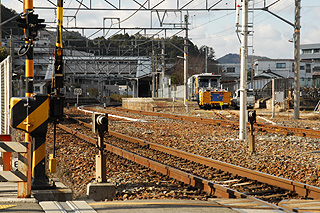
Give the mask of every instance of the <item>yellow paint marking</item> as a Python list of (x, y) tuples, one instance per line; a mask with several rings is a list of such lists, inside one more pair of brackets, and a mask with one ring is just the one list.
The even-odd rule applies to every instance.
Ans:
[(39, 164), (41, 160), (45, 158), (46, 152), (46, 146), (45, 146), (46, 144), (44, 143), (36, 149), (33, 153), (33, 157), (34, 167)]
[(214, 207), (221, 206), (223, 206), (219, 204), (215, 204), (195, 203), (171, 203), (153, 202), (126, 202), (126, 203), (119, 201), (121, 202), (105, 202), (91, 203), (87, 203), (92, 206), (103, 205), (171, 205), (188, 206), (210, 206)]
[(35, 110), (28, 116), (24, 119), (24, 121), (20, 123), (20, 124), (16, 127), (20, 129), (24, 129), (28, 132), (32, 132), (33, 131), (47, 120), (49, 116), (49, 99), (48, 99), (45, 101)]
[(18, 206), (16, 205), (0, 205), (0, 209), (7, 209), (8, 208)]

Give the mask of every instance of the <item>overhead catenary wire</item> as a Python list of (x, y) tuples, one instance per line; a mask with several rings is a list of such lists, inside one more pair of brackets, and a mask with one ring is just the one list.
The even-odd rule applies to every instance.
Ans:
[[(220, 20), (220, 19), (228, 16), (235, 13), (229, 13), (227, 14), (222, 16), (199, 25), (191, 29), (192, 30), (197, 28), (201, 26), (203, 26), (215, 21)], [(275, 6), (279, 7), (279, 2), (282, 3), (284, 3), (285, 5), (280, 5), (281, 9), (276, 11), (279, 12), (280, 12), (286, 9), (287, 9), (288, 5), (287, 6), (284, 2), (280, 0), (277, 4), (276, 5), (272, 5), (274, 8)], [(214, 34), (220, 34), (226, 32), (227, 32), (234, 29), (234, 27), (231, 27), (224, 30), (216, 32), (211, 33)], [(224, 36), (233, 34), (233, 32), (232, 32), (218, 36), (210, 36), (208, 37), (217, 38), (222, 37)], [(255, 19), (259, 16), (265, 16), (268, 14), (260, 13), (256, 15), (255, 14)], [(206, 37), (209, 35), (203, 35), (203, 33), (201, 37), (201, 35), (194, 35), (193, 38), (196, 37), (200, 38), (202, 37)], [(259, 23), (267, 19), (271, 18), (271, 16), (268, 17), (262, 20), (257, 21), (254, 23)], [(294, 5), (291, 2), (289, 6)], [(259, 3), (264, 2), (262, 1), (258, 2), (256, 3)], [(283, 6), (283, 8), (281, 7)]]
[(71, 20), (68, 21), (67, 26), (72, 20), (73, 22), (73, 18), (74, 20), (75, 18), (78, 13), (83, 2), (83, 0), (81, 0), (81, 3), (80, 1), (79, 6), (75, 14)]
[(126, 18), (121, 21), (120, 21), (116, 23), (111, 23), (110, 27), (106, 33), (106, 34), (102, 36), (105, 37), (106, 37), (109, 32), (110, 32), (110, 28), (114, 25), (120, 24), (126, 21), (132, 17), (140, 10), (142, 10), (140, 9), (144, 7), (144, 5), (150, 0), (146, 0), (140, 7), (141, 8), (139, 8)]
[(66, 7), (64, 7), (64, 16), (70, 6), (72, 1), (73, 0), (70, 0), (68, 6)]

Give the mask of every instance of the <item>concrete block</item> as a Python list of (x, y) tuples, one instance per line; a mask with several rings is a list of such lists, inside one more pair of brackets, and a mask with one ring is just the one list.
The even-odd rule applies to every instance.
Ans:
[(92, 199), (96, 201), (107, 200), (105, 199), (111, 200), (115, 197), (116, 193), (116, 185), (113, 183), (89, 183), (87, 186), (87, 194), (90, 200), (91, 199)]
[(62, 202), (70, 200), (74, 199), (73, 198), (73, 194), (71, 189), (69, 189), (57, 179), (53, 179), (54, 182), (56, 186), (57, 187), (53, 189), (41, 190), (32, 190), (32, 196), (38, 200), (39, 202), (42, 201), (57, 201)]

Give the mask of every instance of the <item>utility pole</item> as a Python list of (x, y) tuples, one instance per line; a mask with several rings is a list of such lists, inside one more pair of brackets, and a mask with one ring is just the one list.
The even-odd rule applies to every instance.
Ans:
[(1, 8), (2, 8), (2, 4), (1, 0), (0, 1), (0, 45), (2, 45), (2, 25), (1, 27), (2, 21), (1, 17), (2, 13)]
[(164, 98), (165, 83), (164, 79), (165, 81), (165, 42), (166, 41), (162, 40), (162, 50), (161, 54), (162, 64), (162, 71), (161, 76), (162, 74), (162, 98)]
[(301, 30), (300, 20), (301, 0), (295, 0), (295, 23), (291, 23), (291, 22), (287, 20), (268, 10), (268, 6), (263, 9), (264, 10), (288, 24), (294, 27), (294, 119), (299, 119), (300, 99), (300, 28)]
[(187, 99), (188, 95), (187, 90), (187, 83), (188, 65), (188, 15), (185, 15), (185, 30), (184, 47), (184, 104), (186, 107), (187, 110)]
[(14, 65), (14, 59), (13, 61), (14, 53), (14, 48), (13, 35), (11, 34), (9, 38), (9, 55), (11, 56), (12, 60), (12, 65)]
[(242, 10), (242, 32), (241, 53), (241, 63), (240, 84), (240, 115), (239, 134), (239, 138), (240, 140), (244, 140), (246, 136), (246, 123), (247, 101), (247, 95), (246, 91), (247, 87), (247, 65), (248, 43), (248, 4), (249, 0), (245, 0), (243, 1)]
[[(11, 126), (14, 128), (20, 129), (25, 131), (25, 141), (28, 142), (28, 153), (23, 154), (28, 163), (27, 182), (18, 182), (18, 189), (26, 190), (24, 194), (26, 197), (30, 197), (31, 188), (36, 189), (43, 189), (49, 186), (48, 180), (45, 174), (45, 162), (46, 148), (45, 144), (48, 120), (49, 116), (49, 100), (48, 96), (35, 95), (33, 90), (34, 72), (34, 58), (33, 48), (34, 42), (37, 38), (39, 29), (40, 30), (46, 27), (42, 23), (46, 20), (42, 19), (38, 19), (38, 15), (33, 12), (33, 0), (23, 0), (23, 15), (17, 19), (18, 25), (19, 27), (24, 28), (25, 34), (24, 40), (26, 45), (20, 47), (18, 54), (20, 56), (26, 56), (25, 65), (25, 71), (26, 87), (25, 98), (17, 97), (11, 98)], [(16, 116), (19, 115), (25, 117), (24, 121), (20, 123)], [(30, 167), (32, 161), (32, 172)], [(33, 179), (31, 182), (31, 172)], [(32, 155), (33, 161), (30, 160)], [(24, 103), (20, 105), (16, 103)], [(31, 149), (33, 153), (31, 156)]]
[(300, 22), (300, 14), (301, 4), (301, 0), (295, 0), (295, 15), (294, 34), (294, 83), (294, 119), (299, 119), (300, 99), (300, 27), (301, 29)]
[(270, 118), (274, 118), (275, 116), (275, 80), (273, 77), (272, 82), (272, 117)]
[[(26, 88), (25, 97), (31, 97), (33, 93), (33, 83), (34, 71), (33, 50), (33, 40), (28, 40), (27, 36), (25, 39), (25, 44), (30, 46), (30, 48), (26, 55), (27, 57), (25, 61), (25, 70)], [(25, 186), (27, 189), (27, 197), (31, 197), (31, 179), (33, 176), (31, 168), (33, 169), (32, 155), (31, 152), (28, 152), (26, 158), (28, 161), (29, 166), (27, 174), (27, 183)], [(28, 15), (29, 11), (33, 11), (33, 1), (31, 0), (24, 0), (23, 9), (23, 13)], [(25, 133), (25, 142), (29, 142), (28, 145), (28, 150), (32, 150), (32, 141), (29, 133)]]
[(158, 58), (156, 54), (155, 56), (155, 98), (158, 98), (158, 90), (160, 82), (159, 81), (158, 76), (158, 72), (157, 67), (158, 69)]
[(208, 59), (208, 48), (206, 45), (205, 50), (205, 73), (208, 73), (207, 65)]
[(156, 97), (155, 93), (156, 89), (155, 78), (155, 74), (156, 70), (155, 65), (155, 55), (154, 46), (154, 42), (152, 39), (152, 98), (155, 98)]
[(61, 92), (61, 90), (64, 86), (64, 73), (63, 50), (62, 36), (63, 22), (63, 0), (57, 0), (57, 26), (56, 43), (54, 63), (52, 79), (51, 88), (52, 89), (51, 93), (50, 110), (50, 118), (54, 125), (53, 138), (53, 153), (50, 157), (49, 162), (49, 168), (51, 173), (56, 173), (55, 143), (56, 145), (56, 126), (62, 118), (63, 114), (64, 96)]

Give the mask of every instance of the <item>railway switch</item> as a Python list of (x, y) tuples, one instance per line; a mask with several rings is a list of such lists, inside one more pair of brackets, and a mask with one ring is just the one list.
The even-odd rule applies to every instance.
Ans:
[(250, 130), (251, 134), (249, 136), (249, 150), (251, 153), (255, 152), (255, 144), (254, 127), (254, 123), (256, 123), (256, 111), (254, 110), (248, 112), (248, 120), (250, 123)]

